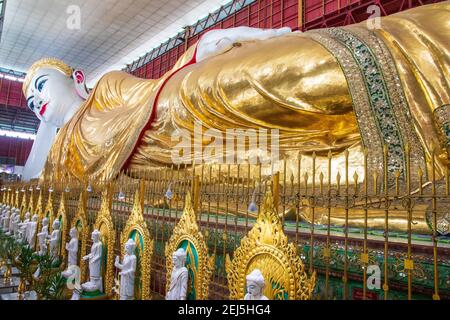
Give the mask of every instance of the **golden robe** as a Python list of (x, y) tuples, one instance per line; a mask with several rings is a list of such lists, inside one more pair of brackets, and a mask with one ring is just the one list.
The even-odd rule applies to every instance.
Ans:
[(376, 169), (382, 167), (382, 145), (388, 143), (397, 144), (397, 149), (392, 149), (389, 166), (398, 170), (404, 170), (404, 156), (395, 157), (406, 144), (410, 144), (414, 168), (423, 168), (430, 154), (430, 145), (439, 146), (438, 176), (448, 164), (448, 128), (450, 95), (449, 86), (449, 37), (450, 3), (444, 2), (410, 10), (381, 19), (381, 29), (369, 30), (366, 22), (347, 27), (290, 34), (263, 41), (251, 41), (238, 44), (227, 52), (197, 63), (195, 59), (195, 45), (187, 51), (172, 70), (157, 80), (140, 79), (123, 72), (111, 72), (99, 80), (89, 98), (69, 123), (61, 129), (52, 148), (42, 175), (43, 179), (68, 177), (97, 179), (114, 177), (125, 168), (132, 169), (171, 164), (171, 148), (177, 143), (170, 140), (175, 129), (185, 129), (192, 133), (196, 119), (202, 121), (204, 128), (215, 128), (225, 133), (226, 129), (279, 129), (281, 158), (291, 152), (326, 154), (330, 150), (337, 155), (344, 149), (360, 145), (369, 147), (369, 166)]

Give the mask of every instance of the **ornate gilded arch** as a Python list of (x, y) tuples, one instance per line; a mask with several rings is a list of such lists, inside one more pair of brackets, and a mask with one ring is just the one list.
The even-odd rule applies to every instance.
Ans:
[[(165, 253), (166, 259), (166, 293), (170, 286), (170, 280), (173, 267), (172, 258), (173, 253), (181, 247), (185, 248), (187, 252), (186, 266), (189, 271), (189, 281), (191, 288), (188, 287), (188, 298), (199, 300), (204, 300), (208, 299), (209, 293), (209, 283), (215, 267), (215, 256), (208, 256), (208, 248), (202, 233), (200, 231), (197, 223), (196, 214), (192, 206), (191, 196), (189, 192), (186, 194), (185, 207), (181, 219), (175, 227), (172, 235), (166, 247)], [(197, 259), (197, 265), (194, 263)]]
[[(41, 188), (39, 191), (39, 194), (34, 213), (38, 216), (38, 228), (37, 226), (38, 233), (41, 229), (42, 223), (43, 216), (44, 218), (43, 203), (43, 193)], [(37, 238), (36, 241), (37, 243)]]
[[(151, 260), (154, 248), (154, 244), (143, 215), (143, 185), (142, 183), (140, 189), (136, 190), (132, 212), (121, 235), (121, 248), (122, 258), (125, 254), (125, 250), (124, 245), (129, 238), (133, 238), (136, 243), (136, 250), (138, 250), (140, 265), (141, 276), (140, 283), (140, 290), (141, 294), (136, 297), (142, 300), (150, 300), (151, 298), (150, 286), (151, 280)], [(135, 296), (137, 293), (135, 289), (135, 291)]]
[(40, 189), (39, 192), (38, 199), (35, 208), (34, 207), (35, 211), (34, 213), (39, 216), (38, 217), (39, 222), (42, 220), (43, 216), (43, 196), (42, 189)]
[(28, 202), (27, 211), (31, 213), (32, 217), (35, 213), (34, 212), (34, 189), (31, 189), (30, 194), (30, 198)]
[(60, 255), (63, 261), (65, 260), (67, 252), (64, 249), (64, 244), (66, 243), (66, 239), (68, 232), (68, 221), (65, 200), (65, 192), (61, 192), (61, 199), (57, 213), (56, 217), (60, 222), (60, 228), (61, 234), (59, 247)]
[(115, 233), (111, 211), (112, 201), (111, 186), (107, 186), (103, 192), (102, 197), (102, 204), (95, 223), (95, 229), (99, 230), (101, 234), (101, 240), (105, 248), (105, 245), (107, 250), (106, 261), (106, 267), (104, 271), (104, 284), (105, 294), (108, 295), (112, 294), (112, 290), (114, 282), (114, 255)]
[(80, 278), (81, 282), (84, 282), (86, 278), (86, 261), (83, 261), (82, 257), (86, 255), (87, 245), (87, 241), (89, 237), (89, 228), (86, 211), (86, 205), (87, 201), (85, 192), (81, 191), (77, 209), (76, 213), (71, 222), (71, 228), (75, 228), (78, 230), (79, 248), (78, 261), (80, 268)]
[(45, 217), (47, 217), (49, 221), (49, 232), (51, 231), (54, 217), (53, 198), (53, 193), (55, 192), (50, 192), (49, 190), (49, 193), (47, 203), (44, 210), (42, 219)]
[(304, 265), (298, 255), (295, 244), (289, 242), (283, 230), (281, 221), (274, 206), (272, 192), (268, 191), (265, 197), (263, 206), (255, 224), (246, 237), (242, 239), (240, 247), (235, 251), (233, 261), (227, 254), (226, 261), (226, 269), (231, 300), (243, 300), (246, 293), (246, 276), (255, 269), (259, 269), (263, 273), (266, 284), (264, 295), (273, 300), (310, 300), (316, 283), (316, 272), (308, 279)]
[(23, 194), (20, 205), (20, 213), (21, 219), (23, 219), (27, 210), (28, 206), (27, 199), (27, 192), (24, 188), (23, 190)]

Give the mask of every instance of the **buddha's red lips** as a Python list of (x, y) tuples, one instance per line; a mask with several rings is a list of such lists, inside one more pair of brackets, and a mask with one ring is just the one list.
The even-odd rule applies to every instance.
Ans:
[(47, 103), (43, 105), (39, 113), (42, 117), (46, 111), (46, 110), (48, 103)]

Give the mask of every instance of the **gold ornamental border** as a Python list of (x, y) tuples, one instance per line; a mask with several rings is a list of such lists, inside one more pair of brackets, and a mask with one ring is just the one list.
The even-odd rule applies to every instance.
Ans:
[(48, 218), (49, 222), (48, 227), (49, 225), (49, 234), (52, 230), (52, 226), (54, 217), (53, 198), (53, 191), (49, 191), (49, 193), (47, 203), (44, 210), (42, 219), (39, 220), (41, 220), (46, 217)]
[(60, 255), (62, 259), (62, 261), (66, 261), (65, 260), (67, 253), (65, 249), (64, 248), (66, 242), (66, 238), (69, 230), (68, 228), (68, 224), (67, 211), (65, 201), (65, 193), (63, 192), (62, 191), (60, 204), (57, 213), (56, 219), (60, 219), (60, 226), (61, 224), (60, 230), (61, 238), (59, 247)]
[(142, 282), (142, 300), (151, 300), (151, 294), (150, 288), (151, 280), (151, 260), (153, 255), (154, 245), (153, 240), (152, 240), (146, 223), (144, 219), (143, 210), (143, 185), (141, 182), (141, 187), (135, 192), (133, 209), (121, 235), (121, 249), (122, 259), (125, 255), (125, 250), (124, 245), (129, 238), (132, 232), (135, 231), (141, 235), (143, 239), (143, 245), (144, 249), (141, 253), (142, 257), (141, 260)]
[(226, 269), (231, 300), (240, 300), (244, 299), (245, 294), (247, 270), (249, 265), (256, 257), (269, 255), (273, 259), (267, 259), (267, 264), (279, 263), (288, 277), (289, 288), (286, 288), (289, 300), (310, 300), (317, 280), (315, 271), (309, 279), (305, 269), (304, 265), (298, 255), (295, 244), (288, 242), (288, 239), (283, 230), (282, 224), (274, 206), (274, 199), (271, 191), (267, 191), (264, 201), (264, 207), (262, 208), (255, 224), (246, 237), (242, 239), (240, 247), (234, 253), (234, 257), (232, 261), (227, 253), (226, 259)]
[(28, 205), (27, 200), (26, 190), (23, 188), (21, 192), (23, 195), (21, 199), (20, 208), (20, 216), (22, 220), (24, 219), (25, 215), (25, 214), (27, 210)]
[[(103, 192), (102, 197), (102, 202), (100, 210), (98, 213), (94, 228), (100, 231), (102, 230), (101, 226), (106, 225), (107, 234), (107, 256), (105, 277), (104, 281), (105, 285), (104, 287), (106, 295), (108, 296), (112, 295), (112, 290), (114, 283), (114, 255), (115, 233), (111, 212), (112, 202), (111, 186), (106, 186)], [(102, 238), (104, 238), (106, 234), (101, 234)]]
[(81, 232), (78, 232), (78, 236), (79, 242), (81, 239), (80, 258), (80, 262), (79, 260), (80, 268), (80, 281), (84, 283), (86, 275), (85, 273), (86, 271), (86, 262), (81, 258), (86, 255), (87, 246), (87, 242), (89, 235), (89, 227), (86, 212), (86, 195), (84, 191), (81, 191), (80, 197), (78, 203), (76, 214), (73, 218), (71, 224), (71, 228), (75, 228), (79, 231), (77, 227), (79, 221), (81, 224), (82, 228)]
[(185, 199), (185, 206), (180, 220), (173, 230), (173, 233), (165, 249), (166, 263), (166, 293), (170, 287), (170, 279), (173, 268), (172, 255), (177, 250), (179, 245), (185, 240), (191, 243), (196, 249), (198, 257), (198, 273), (194, 280), (194, 284), (197, 293), (196, 300), (207, 300), (209, 295), (209, 283), (215, 267), (215, 255), (209, 256), (208, 253), (208, 248), (202, 233), (200, 231), (197, 223), (196, 214), (192, 206), (191, 194), (188, 192)]

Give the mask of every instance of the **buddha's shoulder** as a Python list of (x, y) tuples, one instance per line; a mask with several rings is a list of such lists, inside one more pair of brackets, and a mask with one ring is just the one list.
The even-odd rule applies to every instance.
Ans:
[(99, 79), (98, 83), (104, 82), (115, 81), (120, 80), (124, 78), (134, 77), (134, 76), (126, 72), (122, 71), (111, 71), (106, 73)]

